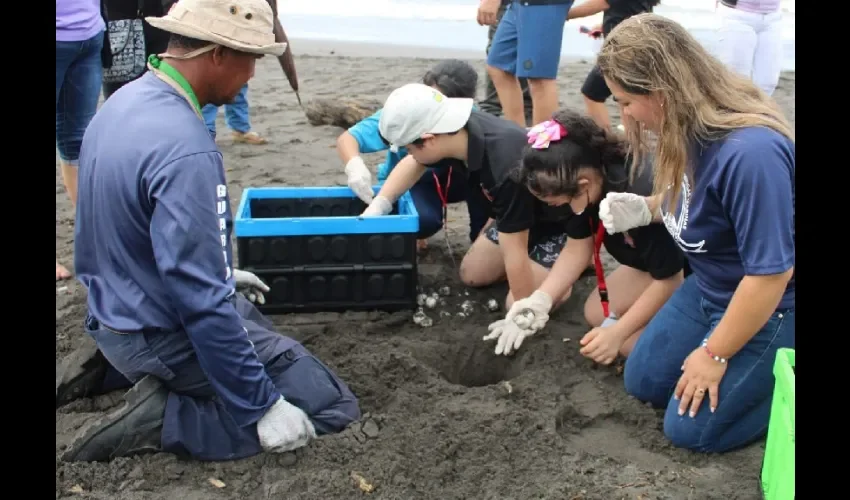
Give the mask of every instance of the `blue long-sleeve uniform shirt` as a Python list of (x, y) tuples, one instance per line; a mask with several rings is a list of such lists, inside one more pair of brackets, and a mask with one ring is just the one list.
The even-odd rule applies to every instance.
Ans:
[(221, 155), (207, 129), (184, 98), (150, 72), (112, 96), (91, 121), (82, 143), (78, 175), (79, 189), (75, 235), (75, 267), (78, 278), (88, 291), (88, 311), (104, 326), (123, 333), (154, 329), (189, 335), (200, 364), (227, 411), (241, 427), (255, 423), (280, 396), (256, 354), (232, 301), (234, 290), (229, 224), (232, 216)]

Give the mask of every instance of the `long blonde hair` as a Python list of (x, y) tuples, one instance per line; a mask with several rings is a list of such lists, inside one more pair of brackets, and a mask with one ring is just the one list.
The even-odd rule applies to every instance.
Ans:
[[(713, 142), (740, 128), (758, 126), (768, 127), (794, 141), (794, 132), (776, 103), (748, 79), (736, 74), (711, 55), (679, 24), (669, 18), (645, 12), (625, 20), (608, 35), (598, 56), (597, 63), (605, 77), (619, 85), (627, 93), (637, 95), (657, 94), (662, 104), (660, 122), (654, 160), (655, 169), (654, 194), (661, 194), (670, 189), (667, 205), (675, 208), (685, 174), (689, 175), (689, 149), (697, 143)], [(641, 164), (648, 150), (648, 135), (640, 123), (623, 116), (635, 170)]]

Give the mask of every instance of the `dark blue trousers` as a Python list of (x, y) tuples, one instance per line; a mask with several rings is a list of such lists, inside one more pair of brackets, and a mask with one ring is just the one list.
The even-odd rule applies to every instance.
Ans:
[(480, 188), (480, 183), (476, 181), (477, 175), (473, 174), (467, 177), (466, 169), (459, 165), (451, 169), (451, 179), (449, 184), (450, 169), (446, 166), (443, 165), (429, 168), (416, 184), (409, 190), (419, 216), (420, 230), (418, 235), (419, 239), (429, 238), (438, 232), (443, 226), (442, 201), (438, 192), (438, 185), (434, 178), (435, 173), (439, 182), (439, 191), (444, 193), (448, 184), (448, 193), (447, 200), (449, 204), (466, 201), (469, 215), (470, 227), (470, 242), (475, 240), (488, 220), (489, 203), (483, 195)]
[[(220, 403), (198, 362), (194, 349), (187, 335), (182, 332), (118, 334), (101, 327), (96, 319), (89, 317), (86, 322), (87, 330), (111, 365), (131, 382), (136, 382), (149, 374), (159, 378), (170, 392), (165, 411), (162, 439), (163, 451), (202, 460), (216, 461), (245, 458), (262, 452), (255, 425), (239, 428)], [(271, 322), (240, 294), (236, 294), (235, 303), (261, 362), (285, 400), (306, 411), (319, 435), (338, 432), (361, 417), (357, 399), (345, 383), (298, 342), (275, 332)]]

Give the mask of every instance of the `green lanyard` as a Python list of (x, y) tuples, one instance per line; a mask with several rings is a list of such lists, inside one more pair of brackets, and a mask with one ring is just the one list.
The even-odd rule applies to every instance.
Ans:
[(156, 55), (153, 54), (148, 57), (148, 63), (151, 68), (160, 72), (172, 80), (184, 91), (198, 114), (201, 114), (201, 107), (197, 98), (192, 88), (186, 79), (174, 68)]

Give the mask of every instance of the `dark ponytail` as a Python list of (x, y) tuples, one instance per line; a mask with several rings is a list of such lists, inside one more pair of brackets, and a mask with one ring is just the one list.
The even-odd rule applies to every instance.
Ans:
[(567, 134), (558, 141), (551, 142), (547, 148), (537, 149), (526, 146), (519, 168), (515, 171), (514, 180), (526, 186), (533, 192), (541, 196), (575, 196), (579, 190), (577, 182), (580, 168), (592, 168), (598, 170), (605, 181), (607, 189), (624, 187), (628, 183), (628, 179), (616, 174), (609, 175), (610, 166), (625, 165), (627, 148), (625, 141), (612, 132), (602, 128), (589, 117), (570, 109), (561, 109), (553, 115), (553, 119), (565, 128)]

